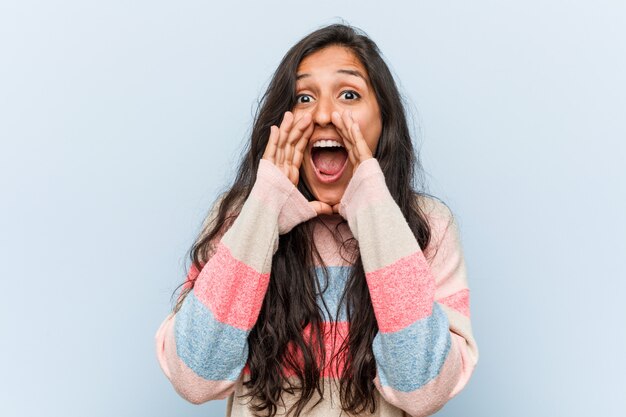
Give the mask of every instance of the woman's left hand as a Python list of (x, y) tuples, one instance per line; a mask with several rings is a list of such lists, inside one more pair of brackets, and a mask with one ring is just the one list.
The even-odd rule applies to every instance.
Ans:
[[(362, 134), (359, 127), (358, 122), (354, 121), (351, 110), (344, 110), (341, 114), (335, 111), (331, 115), (332, 121), (342, 138), (353, 168), (352, 176), (362, 161), (373, 158), (372, 152), (369, 147)], [(333, 206), (333, 213), (339, 213), (339, 203)]]
[(353, 175), (359, 164), (364, 161), (373, 157), (372, 153), (360, 130), (358, 123), (353, 119), (351, 110), (345, 110), (340, 114), (334, 110), (331, 116), (332, 120), (344, 142), (348, 155), (353, 166)]

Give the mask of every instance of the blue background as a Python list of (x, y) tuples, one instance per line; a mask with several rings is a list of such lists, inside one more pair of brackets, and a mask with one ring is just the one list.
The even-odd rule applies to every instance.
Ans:
[(184, 278), (185, 255), (214, 196), (230, 182), (250, 127), (256, 103), (285, 51), (311, 30), (342, 19), (365, 30), (380, 46), (406, 97), (431, 191), (452, 206), (460, 224), (469, 274), (473, 326), (481, 357), (470, 384), (437, 415), (444, 416), (619, 416), (625, 411), (625, 319), (626, 153), (626, 7), (624, 2), (510, 1), (383, 2), (351, 1), (210, 3), (195, 1), (19, 1), (0, 2), (0, 325), (0, 416), (222, 416), (226, 401), (193, 406), (177, 396), (156, 362), (154, 333), (170, 308), (170, 294)]

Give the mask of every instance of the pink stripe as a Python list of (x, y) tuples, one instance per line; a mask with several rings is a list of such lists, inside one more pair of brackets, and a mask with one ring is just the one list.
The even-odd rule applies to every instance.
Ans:
[(183, 289), (186, 289), (191, 287), (193, 283), (197, 278), (200, 272), (196, 267), (195, 264), (192, 263), (187, 275), (187, 279), (183, 285)]
[(465, 288), (444, 298), (436, 301), (458, 311), (462, 314), (469, 318), (470, 317), (469, 298), (469, 289)]
[[(345, 351), (336, 356), (344, 340), (348, 337), (349, 327), (349, 322), (322, 322), (321, 329), (325, 352), (325, 364), (322, 368), (321, 373), (321, 377), (338, 379), (344, 372), (345, 360)], [(287, 349), (293, 356), (300, 369), (304, 369), (304, 361), (302, 352), (295, 343), (289, 341)], [(312, 324), (308, 324), (302, 331), (303, 338), (307, 342), (311, 332)], [(291, 369), (283, 368), (284, 372), (287, 377), (295, 376), (295, 372)], [(243, 374), (250, 375), (250, 369), (247, 362), (243, 370)], [(321, 360), (319, 353), (315, 353), (315, 360), (317, 365), (320, 366)], [(339, 365), (338, 374), (337, 373), (337, 365)], [(312, 346), (316, 346), (315, 340)], [(283, 359), (283, 366), (284, 368), (285, 362)]]
[(216, 318), (221, 322), (243, 330), (250, 330), (258, 317), (263, 299), (269, 282), (269, 273), (265, 274), (260, 273), (233, 257), (230, 251), (221, 241), (217, 246), (215, 253), (202, 270), (194, 287), (194, 294), (202, 303), (210, 309)]
[(366, 274), (367, 281), (380, 332), (394, 332), (404, 328), (418, 320), (431, 315), (433, 305), (435, 289), (435, 281), (421, 251), (416, 252), (398, 260), (390, 265)]

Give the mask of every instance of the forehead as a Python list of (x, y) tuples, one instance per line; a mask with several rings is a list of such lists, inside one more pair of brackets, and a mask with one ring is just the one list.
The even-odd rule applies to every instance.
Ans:
[(300, 75), (305, 73), (314, 76), (319, 73), (330, 72), (334, 73), (339, 69), (356, 69), (367, 78), (368, 76), (366, 69), (354, 53), (349, 48), (333, 45), (322, 49), (311, 54), (304, 58), (300, 63), (297, 70), (297, 74)]

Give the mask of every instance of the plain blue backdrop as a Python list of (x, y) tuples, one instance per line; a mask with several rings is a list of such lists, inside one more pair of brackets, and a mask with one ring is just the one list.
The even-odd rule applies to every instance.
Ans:
[(156, 363), (154, 333), (171, 306), (169, 296), (184, 277), (185, 257), (211, 201), (230, 182), (249, 130), (256, 103), (285, 51), (311, 30), (342, 19), (366, 31), (378, 44), (405, 94), (431, 191), (450, 205), (459, 219), (468, 268), (473, 325), (480, 352), (479, 364), (468, 386), (438, 416), (624, 416), (626, 325), (624, 260), (626, 256), (626, 145), (626, 7), (622, 1), (569, 2), (565, 1), (385, 1), (247, 2), (215, 3), (195, 1), (5, 1), (0, 2), (0, 327), (0, 416), (223, 416), (225, 400), (194, 406), (177, 395)]

